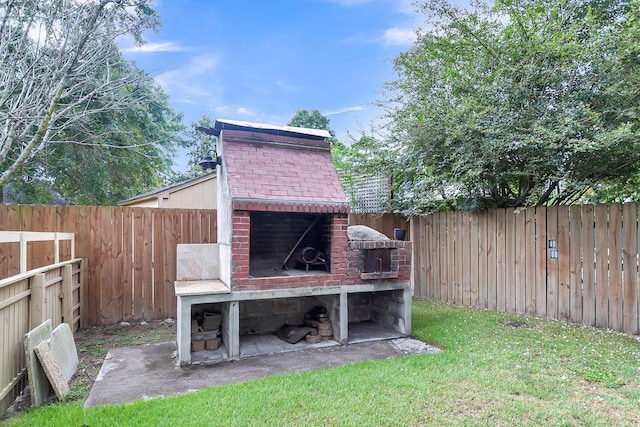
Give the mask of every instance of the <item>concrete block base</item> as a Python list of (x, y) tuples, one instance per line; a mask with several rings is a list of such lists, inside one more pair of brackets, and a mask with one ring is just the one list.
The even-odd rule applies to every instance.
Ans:
[[(358, 329), (352, 325), (360, 323), (366, 326), (366, 333), (360, 333), (368, 340), (376, 339), (376, 330), (380, 340), (409, 335), (411, 330), (411, 291), (409, 282), (389, 282), (367, 285), (340, 286), (329, 288), (284, 289), (265, 291), (243, 291), (220, 294), (178, 294), (178, 327), (177, 336), (178, 360), (181, 365), (192, 365), (191, 342), (191, 325), (194, 311), (202, 310), (204, 305), (206, 309), (221, 313), (221, 343), (214, 356), (209, 359), (198, 356), (198, 364), (225, 360), (236, 360), (247, 356), (248, 352), (255, 356), (246, 346), (249, 342), (244, 337), (270, 336), (284, 324), (298, 325), (302, 323), (305, 314), (315, 306), (322, 306), (327, 309), (333, 330), (333, 339), (327, 344), (334, 345), (351, 343), (350, 333)], [(274, 348), (271, 344), (266, 347), (255, 348)]]

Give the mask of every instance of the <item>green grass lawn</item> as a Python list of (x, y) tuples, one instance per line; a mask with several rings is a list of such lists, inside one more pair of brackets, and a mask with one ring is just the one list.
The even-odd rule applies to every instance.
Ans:
[(28, 411), (9, 421), (11, 426), (132, 426), (214, 425), (257, 426), (361, 426), (384, 425), (410, 426), (429, 425), (538, 425), (623, 426), (640, 425), (640, 338), (588, 327), (541, 319), (462, 308), (416, 300), (413, 309), (413, 336), (444, 348), (442, 353), (431, 355), (408, 356), (392, 360), (359, 363), (311, 372), (275, 376), (240, 384), (212, 388), (185, 395), (83, 410), (83, 402), (61, 403)]

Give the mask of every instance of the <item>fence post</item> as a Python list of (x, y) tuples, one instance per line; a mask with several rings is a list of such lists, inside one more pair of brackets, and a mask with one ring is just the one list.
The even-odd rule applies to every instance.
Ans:
[(20, 241), (19, 246), (20, 244), (19, 252), (20, 250), (19, 273), (23, 273), (27, 271), (27, 245), (26, 236), (22, 231), (20, 234)]
[(30, 306), (31, 310), (30, 317), (31, 329), (43, 323), (46, 319), (46, 308), (45, 285), (45, 274), (35, 274), (31, 281), (31, 302)]
[(79, 281), (79, 314), (78, 329), (82, 329), (88, 323), (85, 317), (86, 310), (85, 309), (85, 297), (87, 290), (87, 276), (88, 262), (87, 258), (82, 258), (80, 262)]
[(73, 331), (73, 281), (72, 272), (73, 266), (70, 264), (68, 264), (63, 267), (62, 276), (62, 293), (63, 297), (62, 302), (62, 308), (63, 322), (68, 324)]

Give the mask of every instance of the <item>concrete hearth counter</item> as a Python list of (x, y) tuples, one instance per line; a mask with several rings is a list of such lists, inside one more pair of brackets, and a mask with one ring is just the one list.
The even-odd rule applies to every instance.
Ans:
[(223, 294), (231, 292), (230, 288), (220, 280), (214, 279), (212, 280), (183, 280), (175, 281), (175, 295), (179, 297), (184, 296), (215, 294)]

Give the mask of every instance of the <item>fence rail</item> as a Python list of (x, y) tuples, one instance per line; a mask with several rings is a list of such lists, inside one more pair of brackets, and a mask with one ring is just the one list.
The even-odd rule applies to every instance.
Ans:
[(0, 340), (2, 344), (0, 348), (0, 414), (3, 414), (26, 384), (26, 367), (23, 340), (27, 332), (47, 319), (51, 319), (52, 326), (56, 327), (61, 323), (68, 323), (74, 332), (81, 327), (82, 290), (85, 286), (86, 270), (86, 261), (81, 259), (73, 259), (13, 276), (0, 280)]
[(75, 258), (75, 237), (74, 233), (49, 232), (4, 231), (0, 233), (0, 244), (5, 243), (15, 243), (19, 244), (19, 272), (23, 273), (27, 271), (29, 248), (29, 242), (49, 242), (53, 243), (54, 263), (59, 263), (61, 259), (60, 255), (61, 251), (60, 246), (60, 242), (69, 241), (70, 245), (70, 259)]
[(640, 332), (639, 314), (640, 300), (639, 237), (638, 208), (635, 203), (620, 204), (548, 207), (539, 207), (520, 210), (501, 209), (479, 212), (442, 212), (412, 219), (412, 240), (414, 244), (414, 292), (415, 296), (494, 310), (535, 315), (613, 329), (633, 334)]

